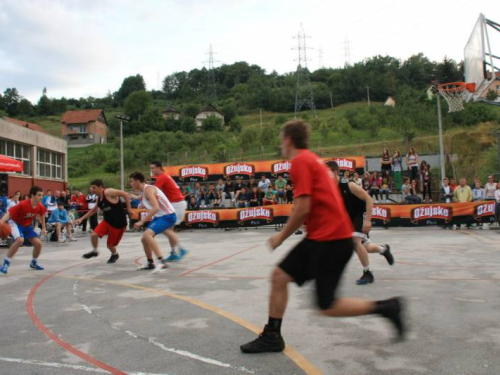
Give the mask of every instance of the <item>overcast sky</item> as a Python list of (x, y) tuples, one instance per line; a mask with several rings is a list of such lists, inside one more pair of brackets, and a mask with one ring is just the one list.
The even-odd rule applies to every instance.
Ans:
[[(210, 43), (216, 53), (217, 65), (243, 61), (260, 65), (268, 71), (288, 72), (296, 69), (295, 35), (301, 23), (309, 37), (307, 45), (315, 49), (308, 51), (309, 68), (315, 70), (320, 66), (319, 50), (323, 50), (323, 66), (328, 67), (344, 66), (346, 40), (349, 41), (350, 61), (355, 62), (377, 54), (394, 56), (403, 59), (420, 52), (437, 61), (442, 60), (445, 55), (458, 61), (463, 58), (463, 50), (479, 14), (483, 13), (490, 19), (500, 23), (500, 7), (494, 8), (495, 0), (421, 0), (417, 1), (397, 0), (354, 0), (346, 1), (328, 0), (261, 0), (243, 1), (221, 0), (0, 0), (0, 92), (9, 87), (16, 87), (22, 95), (35, 103), (46, 86), (50, 97), (102, 97), (109, 91), (116, 92), (125, 76), (140, 74), (144, 76), (148, 89), (159, 89), (163, 77), (174, 72), (204, 67)], [(500, 37), (492, 48), (500, 56)]]

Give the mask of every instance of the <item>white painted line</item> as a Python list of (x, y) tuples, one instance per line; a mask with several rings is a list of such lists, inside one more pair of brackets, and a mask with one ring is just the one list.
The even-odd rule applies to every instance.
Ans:
[[(39, 366), (50, 367), (64, 369), (69, 369), (87, 372), (100, 373), (109, 374), (109, 372), (99, 368), (94, 368), (85, 366), (51, 362), (47, 362), (36, 360), (29, 360), (12, 358), (0, 357), (0, 361), (15, 363), (25, 364)], [(127, 372), (127, 374), (132, 375), (169, 375), (167, 374), (156, 374), (144, 372)]]
[(78, 292), (79, 281), (85, 277), (90, 271), (88, 271), (75, 281), (73, 288), (73, 292), (74, 296), (82, 308), (84, 310), (95, 317), (99, 320), (109, 325), (112, 329), (123, 332), (132, 337), (149, 343), (163, 350), (206, 363), (226, 368), (229, 368), (251, 374), (256, 373), (252, 370), (241, 366), (236, 366), (213, 359), (204, 357), (187, 351), (168, 347), (164, 344), (160, 343), (149, 337), (143, 336), (122, 328), (110, 322), (105, 318), (96, 313), (87, 305), (83, 302)]

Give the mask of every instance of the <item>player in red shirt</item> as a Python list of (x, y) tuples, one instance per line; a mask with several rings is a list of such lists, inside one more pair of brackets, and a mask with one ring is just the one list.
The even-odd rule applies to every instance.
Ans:
[(41, 202), (43, 195), (43, 190), (37, 186), (33, 186), (30, 190), (30, 199), (21, 201), (16, 205), (10, 208), (6, 214), (0, 220), (0, 226), (8, 222), (11, 228), (12, 236), (15, 240), (9, 249), (6, 257), (0, 269), (0, 273), (7, 274), (12, 259), (24, 242), (25, 238), (33, 244), (33, 258), (30, 264), (30, 269), (43, 270), (44, 268), (38, 264), (37, 260), (42, 250), (42, 243), (39, 238), (32, 225), (33, 221), (37, 216), (42, 226), (42, 234), (46, 236), (45, 217), (46, 210)]
[[(182, 192), (172, 177), (167, 174), (163, 171), (162, 164), (160, 161), (152, 161), (150, 164), (150, 171), (154, 181), (153, 185), (159, 188), (166, 196), (174, 208), (176, 214), (177, 220), (175, 224), (178, 225), (183, 221), (187, 205), (186, 201)], [(171, 247), (171, 253), (169, 257), (165, 259), (165, 262), (176, 262), (181, 260), (188, 252), (180, 242), (180, 239), (174, 231), (174, 227), (171, 227), (163, 233), (168, 237)], [(179, 252), (175, 251), (178, 247)]]
[(269, 245), (273, 250), (277, 248), (306, 221), (307, 237), (296, 245), (273, 271), (268, 323), (259, 337), (253, 341), (241, 346), (241, 351), (245, 353), (280, 352), (286, 347), (281, 334), (281, 325), (288, 299), (288, 284), (294, 282), (300, 286), (309, 280), (316, 280), (316, 298), (319, 309), (323, 315), (333, 317), (343, 317), (376, 314), (386, 318), (396, 327), (399, 339), (403, 337), (405, 331), (402, 320), (402, 303), (400, 298), (378, 301), (370, 301), (354, 298), (335, 298), (335, 292), (345, 268), (353, 253), (352, 225), (344, 205), (338, 186), (334, 183), (330, 173), (322, 160), (316, 155), (307, 149), (310, 135), (309, 127), (304, 121), (291, 121), (284, 125), (281, 135), (281, 150), (284, 157), (292, 160), (291, 177), (295, 187), (294, 194), (294, 210), (283, 230), (270, 238)]

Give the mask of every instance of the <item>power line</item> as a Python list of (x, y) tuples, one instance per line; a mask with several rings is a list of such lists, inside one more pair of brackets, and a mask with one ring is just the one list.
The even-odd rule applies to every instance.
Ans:
[(312, 48), (307, 47), (306, 39), (311, 37), (306, 35), (302, 24), (301, 23), (298, 33), (295, 37), (297, 40), (297, 47), (293, 49), (298, 50), (298, 64), (296, 74), (297, 79), (296, 84), (295, 107), (294, 113), (296, 117), (303, 106), (307, 106), (314, 112), (314, 116), (317, 117), (314, 101), (314, 96), (307, 66), (307, 50)]
[[(217, 102), (216, 84), (215, 77), (214, 60), (213, 56), (215, 53), (212, 48), (212, 45), (210, 44), (209, 52), (207, 53), (209, 56), (208, 62), (207, 79), (207, 85), (206, 100), (207, 104), (211, 104), (215, 105)], [(207, 61), (203, 62), (207, 64)]]

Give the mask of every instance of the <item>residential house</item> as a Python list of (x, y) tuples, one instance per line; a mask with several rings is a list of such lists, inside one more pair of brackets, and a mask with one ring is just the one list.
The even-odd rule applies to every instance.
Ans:
[(68, 147), (77, 147), (86, 146), (94, 144), (101, 144), (107, 142), (107, 129), (108, 125), (103, 109), (90, 109), (88, 110), (83, 110), (69, 111), (65, 112), (61, 120), (62, 128), (62, 137), (68, 141)]

